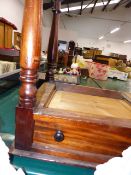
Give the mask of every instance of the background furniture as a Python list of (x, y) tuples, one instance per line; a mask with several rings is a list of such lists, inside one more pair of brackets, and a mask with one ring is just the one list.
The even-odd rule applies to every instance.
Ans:
[(10, 49), (0, 48), (0, 60), (5, 61), (16, 62), (16, 68), (19, 68), (20, 60), (20, 51), (15, 49)]
[(86, 59), (92, 59), (96, 56), (94, 55), (101, 55), (102, 54), (102, 50), (100, 50), (97, 48), (85, 48), (84, 46), (83, 57)]
[(5, 19), (0, 17), (0, 48), (12, 48), (12, 38), (13, 30), (17, 30), (16, 26)]
[(123, 62), (126, 62), (127, 60), (125, 56), (119, 56), (119, 55), (116, 57), (113, 56), (115, 55), (111, 56), (101, 55), (96, 54), (93, 59), (93, 61), (101, 63), (110, 65), (110, 66), (114, 65), (113, 66), (117, 63), (118, 60), (123, 60)]
[[(20, 68), (19, 70), (20, 66), (20, 51), (19, 51), (15, 49), (0, 48), (0, 60), (3, 64), (3, 66), (4, 64), (6, 68), (7, 66), (7, 70), (4, 71), (2, 67), (0, 78), (0, 92), (6, 91), (10, 88), (19, 84), (19, 76)], [(6, 64), (6, 61), (8, 61), (8, 64)], [(9, 64), (9, 68), (8, 66)], [(7, 71), (9, 72), (6, 72)]]
[(74, 41), (70, 41), (69, 43), (68, 50), (69, 51), (68, 60), (67, 66), (69, 66), (70, 67), (72, 63), (72, 59), (74, 58), (75, 50), (75, 42)]

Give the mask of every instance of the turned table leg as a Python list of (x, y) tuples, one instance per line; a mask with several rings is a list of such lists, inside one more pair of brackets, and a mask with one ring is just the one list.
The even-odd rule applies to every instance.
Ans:
[(41, 24), (42, 0), (25, 0), (24, 16), (23, 20), (22, 37), (21, 49), (20, 62), (21, 71), (20, 74), (21, 86), (19, 92), (19, 103), (16, 109), (16, 117), (15, 146), (16, 148), (21, 149), (29, 150), (31, 147), (33, 139), (34, 122), (33, 117), (33, 108), (35, 104), (36, 98), (36, 91), (37, 93), (36, 84), (37, 73), (39, 66), (40, 62), (41, 42)]
[(48, 70), (46, 74), (46, 80), (50, 82), (54, 81), (54, 71), (57, 67), (58, 53), (58, 26), (60, 14), (61, 1), (59, 0), (55, 0), (54, 3), (54, 7), (52, 11), (53, 11), (53, 17), (51, 29), (49, 41), (48, 50), (48, 54), (47, 58), (48, 62)]

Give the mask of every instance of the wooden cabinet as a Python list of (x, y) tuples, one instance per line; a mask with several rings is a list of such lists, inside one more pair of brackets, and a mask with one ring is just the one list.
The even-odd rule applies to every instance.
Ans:
[(17, 30), (16, 26), (5, 19), (4, 18), (0, 18), (0, 48), (12, 48), (12, 38), (13, 30)]
[(4, 45), (4, 23), (0, 22), (0, 49), (2, 47), (3, 49)]
[(7, 24), (5, 24), (5, 48), (11, 48), (12, 46), (12, 38), (13, 28)]
[(83, 53), (83, 57), (86, 59), (91, 59), (96, 55), (101, 55), (102, 54), (102, 50), (91, 49), (89, 50), (85, 50)]

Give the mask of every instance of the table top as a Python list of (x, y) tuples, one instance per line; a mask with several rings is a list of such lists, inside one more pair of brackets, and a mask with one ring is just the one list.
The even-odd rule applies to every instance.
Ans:
[(126, 100), (120, 99), (110, 98), (108, 97), (96, 96), (85, 94), (73, 92), (61, 91), (57, 90), (59, 91), (55, 91), (54, 95), (53, 95), (51, 100), (48, 106), (48, 108), (57, 109), (62, 110), (66, 112), (67, 111), (77, 112), (87, 114), (91, 114), (91, 115), (99, 118), (99, 116), (115, 118), (126, 119), (131, 119), (131, 109), (129, 104)]

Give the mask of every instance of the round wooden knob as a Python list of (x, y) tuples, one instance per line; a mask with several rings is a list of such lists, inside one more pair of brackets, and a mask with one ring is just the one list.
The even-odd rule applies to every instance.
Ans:
[(55, 132), (54, 137), (55, 141), (60, 142), (64, 140), (64, 135), (62, 131), (58, 130), (57, 132), (56, 130), (56, 134)]

